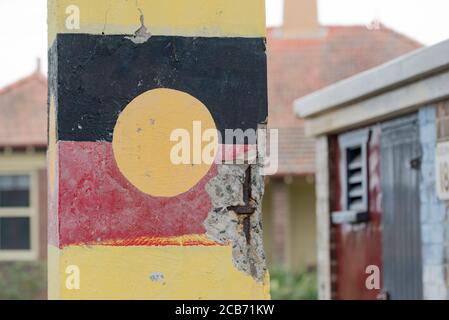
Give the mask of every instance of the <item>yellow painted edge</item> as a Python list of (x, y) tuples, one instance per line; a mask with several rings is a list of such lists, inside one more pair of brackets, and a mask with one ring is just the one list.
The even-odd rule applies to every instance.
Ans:
[[(196, 0), (152, 0), (138, 1), (116, 0), (48, 0), (49, 45), (53, 43), (57, 33), (65, 33), (103, 34), (110, 35), (116, 34), (130, 35), (140, 28), (140, 12), (142, 12), (147, 29), (154, 35), (176, 36), (221, 37), (265, 37), (266, 32), (265, 17), (265, 0), (216, 0), (212, 1)], [(79, 10), (79, 28), (73, 29), (73, 24), (66, 24), (67, 19), (71, 17), (70, 12), (66, 13), (67, 8), (72, 5), (77, 6)]]
[[(170, 299), (179, 300), (183, 299), (240, 300), (261, 300), (270, 299), (269, 290), (269, 278), (267, 274), (263, 283), (258, 282), (250, 276), (236, 269), (232, 261), (232, 246), (203, 246), (127, 247), (92, 246), (88, 247), (71, 246), (63, 249), (58, 249), (54, 247), (49, 249), (49, 299), (78, 299), (82, 300), (99, 299), (111, 300), (122, 299), (126, 300), (131, 299)], [(65, 272), (74, 267), (79, 269), (79, 289), (67, 289), (66, 282), (71, 274)]]
[(47, 279), (48, 293), (48, 300), (56, 300), (61, 299), (61, 295), (60, 286), (61, 288), (60, 279), (60, 250), (56, 247), (52, 245), (48, 245), (47, 258), (47, 273), (48, 281)]
[(47, 0), (47, 20), (48, 36), (47, 38), (48, 44), (49, 49), (53, 43), (57, 33), (57, 10), (57, 0)]

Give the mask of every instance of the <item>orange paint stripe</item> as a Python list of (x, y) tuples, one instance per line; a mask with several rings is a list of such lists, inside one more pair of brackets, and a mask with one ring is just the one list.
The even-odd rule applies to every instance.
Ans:
[(222, 246), (227, 244), (221, 244), (212, 240), (208, 238), (204, 235), (185, 235), (187, 236), (171, 237), (141, 237), (129, 239), (123, 239), (100, 241), (94, 245), (107, 246), (172, 246)]

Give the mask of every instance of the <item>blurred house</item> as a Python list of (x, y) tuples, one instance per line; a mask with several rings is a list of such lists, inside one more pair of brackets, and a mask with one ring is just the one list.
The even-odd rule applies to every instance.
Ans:
[(271, 265), (284, 265), (294, 270), (301, 270), (316, 266), (317, 261), (316, 250), (315, 181), (315, 150), (314, 139), (304, 135), (304, 120), (295, 117), (292, 106), (294, 100), (340, 80), (376, 66), (420, 47), (420, 44), (377, 23), (370, 26), (321, 26), (318, 21), (316, 0), (285, 0), (284, 23), (282, 27), (268, 29), (267, 37), (269, 104), (269, 127), (279, 129), (279, 173), (269, 179), (264, 200), (264, 231), (266, 251)]
[(46, 241), (47, 207), (46, 158), (47, 130), (47, 81), (39, 69), (31, 75), (15, 83), (0, 90), (0, 261), (11, 260), (33, 260), (45, 258), (47, 249)]
[[(26, 292), (20, 292), (22, 285), (29, 288), (34, 288), (34, 284), (19, 283), (22, 272), (29, 272), (28, 279), (34, 272), (31, 265), (13, 266), (12, 262), (29, 262), (33, 264), (46, 259), (47, 247), (47, 186), (46, 177), (47, 111), (47, 80), (38, 68), (33, 74), (4, 88), (0, 89), (0, 276), (8, 282), (0, 284), (0, 297), (7, 298), (13, 296), (28, 297)], [(39, 273), (36, 280), (36, 290), (39, 290), (39, 284), (45, 283), (44, 277)], [(18, 282), (13, 284), (7, 281), (14, 281)]]
[[(432, 47), (422, 49), (297, 100), (295, 104), (298, 115), (306, 118), (306, 134), (317, 138), (317, 174), (319, 270), (320, 297), (326, 299), (449, 299), (449, 214), (448, 210), (449, 184), (449, 40)], [(379, 287), (374, 282), (366, 281), (370, 274), (379, 277)]]

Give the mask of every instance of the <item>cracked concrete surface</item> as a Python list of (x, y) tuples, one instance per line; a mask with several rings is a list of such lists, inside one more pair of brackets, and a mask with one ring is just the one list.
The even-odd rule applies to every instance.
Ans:
[[(260, 174), (257, 165), (251, 166), (251, 203), (256, 209), (252, 215), (238, 215), (233, 211), (227, 209), (231, 206), (238, 206), (245, 205), (243, 198), (243, 183), (245, 179), (245, 175), (248, 165), (218, 165), (218, 175), (209, 181), (206, 186), (206, 190), (210, 196), (212, 201), (212, 209), (204, 223), (206, 230), (206, 235), (213, 240), (223, 244), (231, 243), (233, 250), (233, 262), (237, 269), (250, 275), (259, 282), (263, 282), (267, 270), (265, 254), (263, 248), (262, 219), (262, 213), (261, 208), (264, 189), (264, 178)], [(244, 229), (244, 219), (249, 217), (249, 229), (250, 235), (248, 244), (248, 239)]]

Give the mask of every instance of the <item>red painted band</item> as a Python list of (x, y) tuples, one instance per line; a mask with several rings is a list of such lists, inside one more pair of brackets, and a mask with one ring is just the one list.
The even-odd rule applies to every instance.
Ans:
[(171, 198), (157, 198), (146, 195), (135, 188), (120, 172), (114, 160), (111, 143), (105, 142), (68, 142), (58, 141), (59, 169), (59, 196), (57, 220), (59, 237), (50, 236), (50, 240), (60, 247), (75, 244), (93, 244), (109, 241), (120, 240), (125, 246), (128, 239), (136, 239), (142, 237), (176, 237), (188, 235), (205, 233), (203, 223), (211, 208), (210, 198), (205, 189), (206, 183), (218, 173), (215, 163), (205, 177), (191, 190), (181, 195)]

